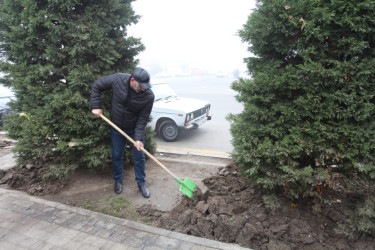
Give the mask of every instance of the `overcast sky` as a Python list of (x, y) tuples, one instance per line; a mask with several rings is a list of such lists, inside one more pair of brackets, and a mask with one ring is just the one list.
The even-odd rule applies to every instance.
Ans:
[(250, 55), (247, 51), (248, 44), (243, 43), (237, 34), (246, 22), (251, 11), (255, 8), (256, 0), (143, 0), (137, 0), (132, 4), (136, 14), (141, 15), (140, 21), (135, 25), (129, 27), (128, 34), (142, 39), (143, 44), (146, 46), (146, 50), (139, 55), (140, 65), (147, 68), (154, 64), (160, 64), (164, 69), (179, 68), (199, 68), (210, 71), (219, 70), (232, 71), (237, 68), (241, 70), (246, 70), (246, 66), (243, 62), (244, 58)]

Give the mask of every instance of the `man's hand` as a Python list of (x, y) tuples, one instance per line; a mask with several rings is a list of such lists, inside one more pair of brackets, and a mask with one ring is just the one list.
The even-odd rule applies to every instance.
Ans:
[(92, 109), (92, 113), (97, 117), (100, 117), (100, 114), (102, 114), (102, 109)]
[(136, 150), (141, 151), (141, 147), (142, 149), (144, 145), (143, 145), (142, 141), (135, 141), (134, 146), (138, 149)]

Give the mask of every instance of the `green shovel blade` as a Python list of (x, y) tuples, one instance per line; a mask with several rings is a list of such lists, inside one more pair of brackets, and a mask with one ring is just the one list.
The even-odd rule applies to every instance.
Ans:
[(196, 184), (195, 184), (190, 180), (191, 179), (185, 178), (183, 182), (178, 178), (174, 179), (180, 184), (179, 191), (185, 194), (190, 198), (194, 197), (193, 196), (193, 192), (196, 188)]

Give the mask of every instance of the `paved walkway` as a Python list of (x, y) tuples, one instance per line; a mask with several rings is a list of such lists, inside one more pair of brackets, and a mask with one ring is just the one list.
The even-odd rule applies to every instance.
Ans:
[(239, 246), (182, 234), (98, 213), (79, 208), (45, 200), (17, 191), (0, 188), (0, 249), (42, 249), (116, 249), (209, 249), (244, 249)]

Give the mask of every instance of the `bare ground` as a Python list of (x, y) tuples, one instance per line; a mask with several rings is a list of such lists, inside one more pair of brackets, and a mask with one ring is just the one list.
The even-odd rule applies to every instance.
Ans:
[[(97, 211), (104, 203), (117, 197), (125, 198), (135, 211), (118, 213), (113, 215), (150, 224), (170, 230), (224, 242), (236, 243), (254, 249), (375, 249), (375, 236), (359, 237), (353, 240), (348, 240), (345, 236), (335, 233), (336, 222), (345, 219), (343, 207), (330, 208), (319, 213), (313, 211), (308, 201), (300, 201), (297, 205), (286, 202), (282, 204), (281, 208), (273, 212), (265, 208), (261, 198), (262, 192), (248, 182), (246, 178), (239, 176), (236, 164), (227, 160), (187, 155), (158, 154), (157, 157), (174, 173), (181, 178), (187, 177), (197, 184), (199, 188), (193, 199), (189, 199), (178, 191), (178, 184), (163, 170), (153, 162), (147, 161), (146, 169), (147, 175), (147, 183), (151, 192), (151, 199), (144, 199), (138, 190), (134, 180), (134, 174), (131, 167), (125, 167), (124, 192), (118, 196), (114, 195), (113, 188), (113, 182), (110, 167), (100, 173), (92, 173), (85, 169), (78, 169), (74, 175), (60, 181), (46, 181), (41, 177), (47, 170), (47, 166), (37, 165), (18, 166), (6, 171), (0, 171), (0, 183), (2, 188), (13, 188), (48, 199), (75, 206), (83, 206)], [(0, 157), (9, 155), (11, 144), (0, 141)], [(339, 194), (330, 194), (334, 195), (349, 207), (355, 200), (347, 200)]]

